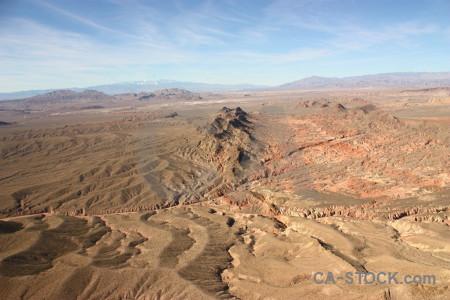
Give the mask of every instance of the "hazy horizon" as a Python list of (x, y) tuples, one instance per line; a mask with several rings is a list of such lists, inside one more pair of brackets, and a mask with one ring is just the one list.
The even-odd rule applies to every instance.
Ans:
[[(441, 72), (397, 72), (389, 73), (367, 74), (356, 76), (334, 77), (329, 77), (314, 75), (293, 80), (284, 83), (280, 85), (259, 85), (246, 82), (231, 84), (227, 84), (216, 82), (217, 83), (194, 82), (182, 81), (180, 80), (163, 78), (152, 80), (143, 80), (127, 81), (107, 83), (88, 86), (80, 86), (66, 87), (24, 90), (8, 92), (4, 92), (0, 91), (0, 95), (34, 92), (48, 92), (62, 90), (74, 90), (80, 92), (80, 90), (95, 90), (101, 87), (105, 87), (118, 85), (135, 84), (149, 84), (153, 83), (157, 85), (163, 83), (179, 83), (204, 85), (210, 85), (212, 90), (206, 89), (208, 91), (214, 91), (213, 87), (216, 86), (230, 87), (235, 86), (247, 86), (257, 90), (263, 88), (276, 88), (303, 80), (311, 78), (340, 79), (358, 78), (382, 76), (397, 75), (433, 74), (450, 74), (450, 72), (443, 71)], [(182, 86), (166, 87), (162, 86), (161, 89), (170, 88), (174, 88), (187, 89)], [(4, 100), (16, 100), (13, 98), (1, 99)], [(40, 93), (34, 94), (39, 96)], [(112, 95), (116, 93), (108, 93)], [(151, 90), (157, 90), (157, 88)], [(129, 92), (134, 92), (130, 90)], [(231, 92), (232, 90), (227, 90)], [(195, 91), (195, 89), (191, 91)]]
[(450, 26), (447, 21), (450, 5), (447, 1), (358, 1), (266, 1), (262, 4), (258, 1), (191, 1), (187, 3), (168, 1), (163, 3), (144, 1), (123, 2), (114, 0), (90, 2), (82, 1), (72, 2), (66, 1), (34, 0), (30, 1), (3, 1), (0, 5), (0, 61), (3, 67), (0, 71), (0, 92), (10, 92), (41, 89), (81, 87), (130, 81), (169, 79), (180, 81), (220, 84), (238, 84), (242, 83), (273, 86), (311, 76), (344, 77), (397, 72), (442, 72), (449, 69)]

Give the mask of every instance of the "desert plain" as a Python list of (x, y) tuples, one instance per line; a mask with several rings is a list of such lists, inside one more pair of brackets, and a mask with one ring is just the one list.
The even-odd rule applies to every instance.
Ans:
[[(195, 93), (179, 89), (162, 90), (150, 93), (107, 95), (94, 91), (81, 92), (61, 91), (22, 100), (0, 102), (0, 299), (450, 299), (450, 88), (403, 89), (362, 88), (357, 89), (286, 91), (259, 91), (224, 93)], [(416, 284), (348, 283), (341, 280), (326, 284), (313, 281), (317, 271), (343, 277), (348, 272), (397, 272), (400, 280), (406, 275), (434, 275), (437, 282)]]

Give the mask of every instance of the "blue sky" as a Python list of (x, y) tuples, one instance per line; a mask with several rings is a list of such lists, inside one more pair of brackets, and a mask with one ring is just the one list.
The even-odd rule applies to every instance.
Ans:
[(239, 0), (207, 1), (202, 0), (172, 1), (106, 0), (102, 1), (28, 0), (0, 0), (0, 92), (36, 89), (80, 87), (126, 81), (168, 79), (212, 83), (246, 83), (276, 85), (315, 75), (340, 77), (391, 72), (421, 72), (450, 71), (450, 1), (444, 0), (427, 1), (403, 0), (282, 0), (265, 1)]

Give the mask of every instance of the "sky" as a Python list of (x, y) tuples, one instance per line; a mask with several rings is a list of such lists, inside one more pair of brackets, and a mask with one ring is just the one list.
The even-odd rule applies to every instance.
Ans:
[(133, 0), (74, 1), (58, 0), (0, 0), (0, 92), (40, 89), (81, 87), (127, 81), (168, 79), (182, 81), (231, 84), (246, 83), (261, 85), (278, 85), (311, 76), (342, 77), (394, 72), (450, 72), (450, 1), (446, 0), (259, 0), (167, 0), (155, 1)]

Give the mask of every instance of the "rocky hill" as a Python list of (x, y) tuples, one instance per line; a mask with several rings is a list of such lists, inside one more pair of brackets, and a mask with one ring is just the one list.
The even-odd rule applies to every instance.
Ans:
[(205, 138), (199, 143), (199, 147), (204, 151), (213, 155), (220, 166), (220, 177), (222, 182), (217, 188), (218, 194), (223, 194), (229, 188), (243, 180), (247, 177), (250, 171), (257, 167), (261, 168), (259, 161), (262, 147), (252, 134), (254, 130), (254, 124), (249, 119), (249, 114), (238, 107), (232, 109), (224, 106), (216, 115), (213, 121), (205, 127), (200, 129), (200, 131), (206, 131)]
[(22, 99), (22, 101), (32, 104), (45, 103), (56, 103), (71, 102), (75, 102), (79, 100), (93, 100), (97, 101), (114, 99), (112, 97), (100, 92), (93, 90), (87, 90), (80, 92), (76, 92), (69, 90), (60, 90), (52, 92), (46, 94), (34, 96), (29, 98)]
[(163, 89), (154, 91), (150, 93), (143, 93), (135, 94), (138, 99), (147, 101), (158, 100), (184, 100), (188, 101), (193, 100), (201, 100), (203, 99), (201, 95), (197, 93), (193, 93), (189, 91), (184, 89), (173, 88), (171, 89)]

